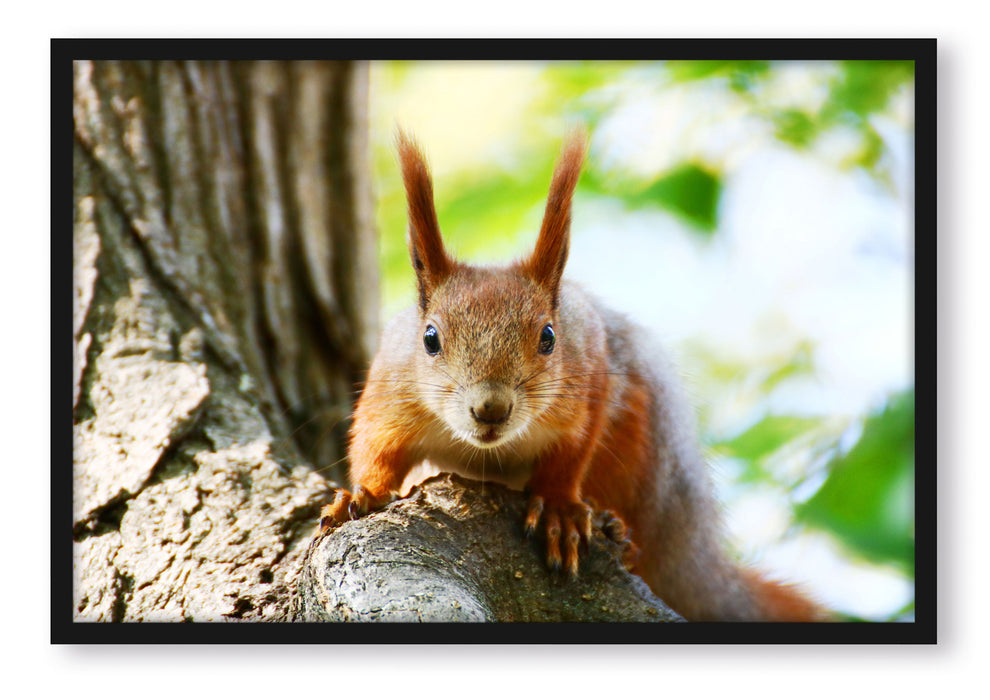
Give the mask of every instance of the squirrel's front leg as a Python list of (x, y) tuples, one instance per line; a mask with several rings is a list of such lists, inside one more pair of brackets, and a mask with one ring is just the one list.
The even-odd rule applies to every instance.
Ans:
[(546, 541), (548, 565), (555, 570), (563, 568), (573, 576), (578, 573), (579, 551), (582, 544), (586, 547), (591, 536), (592, 520), (592, 508), (582, 500), (580, 487), (586, 470), (589, 457), (581, 447), (559, 444), (538, 459), (527, 487), (529, 498), (524, 526), (527, 535), (534, 533), (542, 520)]
[(337, 489), (333, 502), (323, 506), (321, 513), (320, 530), (322, 534), (348, 520), (356, 519), (380, 509), (397, 498), (402, 483), (409, 471), (410, 466), (400, 449), (385, 452), (372, 450), (365, 445), (352, 445), (349, 457), (351, 461), (350, 479), (354, 487), (353, 493), (343, 489)]

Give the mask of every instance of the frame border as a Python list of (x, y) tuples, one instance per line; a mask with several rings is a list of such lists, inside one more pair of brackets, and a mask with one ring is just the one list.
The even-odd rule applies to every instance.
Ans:
[[(936, 446), (937, 391), (936, 272), (937, 268), (936, 163), (936, 39), (260, 39), (56, 39), (51, 39), (51, 87), (52, 353), (51, 574), (51, 644), (321, 643), (326, 644), (585, 644), (673, 643), (694, 644), (937, 644), (936, 553), (937, 453)], [(915, 376), (915, 489), (916, 531), (915, 566), (915, 622), (767, 623), (696, 623), (661, 625), (646, 623), (508, 623), (477, 625), (450, 623), (410, 624), (286, 623), (145, 623), (124, 625), (78, 622), (72, 620), (72, 348), (63, 335), (72, 325), (72, 249), (57, 232), (72, 229), (72, 160), (73, 156), (72, 63), (76, 59), (187, 60), (309, 59), (336, 60), (660, 60), (673, 59), (865, 60), (910, 60), (915, 62), (914, 272)]]

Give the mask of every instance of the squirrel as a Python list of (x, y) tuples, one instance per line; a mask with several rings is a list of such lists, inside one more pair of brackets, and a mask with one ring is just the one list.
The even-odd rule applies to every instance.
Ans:
[(435, 209), (431, 174), (423, 153), (414, 139), (399, 129), (396, 140), (408, 207), (408, 245), (417, 285), (418, 302), (388, 323), (353, 415), (348, 452), (353, 493), (340, 488), (321, 512), (321, 532), (380, 508), (398, 496), (416, 466), (426, 461), (443, 471), (499, 482), (528, 493), (524, 526), (527, 535), (543, 530), (548, 566), (577, 575), (580, 549), (591, 538), (592, 506), (608, 511), (616, 531), (628, 535), (627, 566), (646, 581), (653, 592), (688, 621), (811, 621), (829, 619), (824, 610), (792, 586), (771, 581), (735, 563), (724, 547), (719, 507), (676, 376), (658, 349), (650, 347), (648, 333), (562, 277), (568, 254), (572, 199), (588, 146), (584, 131), (573, 131), (565, 141), (556, 165), (535, 250), (528, 257), (504, 267), (478, 267), (455, 260), (444, 247)]

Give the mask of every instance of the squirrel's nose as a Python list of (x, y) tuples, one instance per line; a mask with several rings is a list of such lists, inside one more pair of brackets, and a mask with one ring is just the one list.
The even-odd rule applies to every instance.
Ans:
[(489, 399), (471, 406), (470, 410), (471, 414), (475, 421), (488, 425), (494, 425), (503, 424), (509, 419), (513, 406), (511, 401), (499, 399)]

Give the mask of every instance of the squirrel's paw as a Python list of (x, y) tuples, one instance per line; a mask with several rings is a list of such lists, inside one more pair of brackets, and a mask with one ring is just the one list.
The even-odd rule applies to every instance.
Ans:
[(542, 520), (546, 541), (548, 566), (555, 571), (563, 567), (572, 577), (578, 574), (579, 548), (583, 545), (586, 550), (591, 536), (591, 521), (592, 509), (586, 504), (579, 501), (561, 501), (551, 500), (535, 494), (529, 498), (525, 523), (525, 530), (528, 537), (534, 533)]
[(621, 561), (624, 567), (631, 571), (634, 567), (640, 551), (631, 539), (631, 531), (622, 519), (612, 511), (606, 510), (599, 514), (596, 524), (610, 540), (622, 546)]
[(320, 533), (322, 534), (337, 527), (348, 520), (357, 519), (369, 513), (380, 509), (395, 499), (391, 494), (384, 497), (376, 497), (359, 485), (352, 493), (344, 489), (337, 489), (332, 503), (323, 506), (320, 519)]

